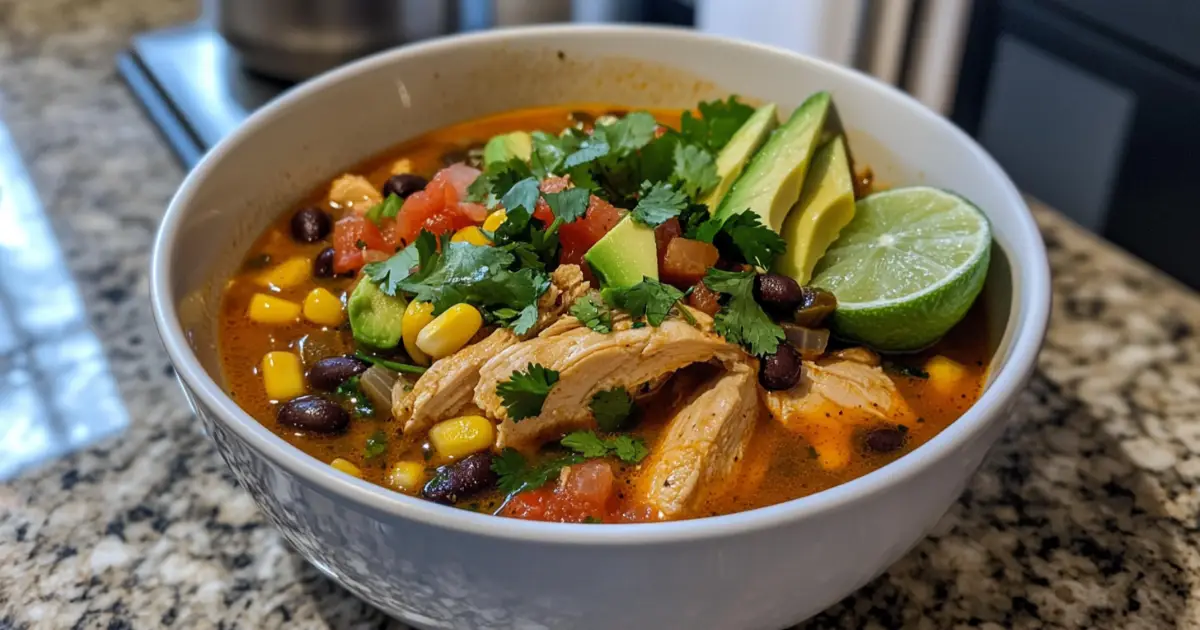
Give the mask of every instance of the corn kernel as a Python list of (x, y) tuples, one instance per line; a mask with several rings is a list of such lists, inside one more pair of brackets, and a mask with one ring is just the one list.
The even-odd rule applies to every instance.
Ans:
[(468, 226), (459, 230), (452, 236), (451, 240), (455, 242), (467, 242), (473, 245), (480, 246), (487, 246), (493, 243), (477, 226)]
[(318, 286), (308, 293), (303, 303), (303, 314), (308, 320), (319, 325), (332, 327), (340, 325), (344, 319), (343, 305), (340, 299), (329, 291)]
[(403, 461), (393, 464), (387, 475), (387, 483), (396, 490), (411, 494), (415, 494), (420, 491), (425, 483), (426, 474), (424, 464), (410, 461)]
[(927, 361), (924, 367), (929, 376), (929, 386), (935, 391), (946, 396), (951, 396), (958, 392), (961, 387), (963, 379), (967, 376), (967, 370), (963, 365), (942, 355), (936, 355)]
[(401, 328), (404, 348), (415, 364), (422, 365), (429, 365), (430, 359), (417, 345), (417, 339), (420, 332), (434, 319), (433, 313), (433, 305), (427, 302), (418, 302), (414, 300), (409, 303), (403, 316)]
[(393, 175), (409, 174), (413, 173), (413, 166), (411, 161), (407, 158), (402, 158), (393, 162), (390, 169), (390, 174)]
[(312, 267), (312, 261), (302, 257), (296, 257), (287, 260), (259, 274), (256, 281), (261, 285), (279, 290), (295, 287), (309, 280)]
[(482, 229), (489, 232), (495, 232), (499, 227), (507, 218), (505, 209), (499, 209), (489, 214), (482, 225)]
[(269, 398), (278, 401), (285, 401), (304, 394), (306, 389), (303, 371), (300, 358), (297, 354), (286, 351), (273, 351), (265, 354), (262, 360), (261, 369), (264, 387)]
[(481, 327), (483, 322), (481, 313), (474, 306), (465, 303), (454, 305), (428, 323), (418, 334), (416, 344), (420, 350), (435, 360), (452, 354), (465, 346)]
[(334, 459), (330, 464), (333, 468), (339, 471), (355, 477), (361, 478), (362, 474), (359, 467), (345, 459), (339, 457)]
[(247, 311), (247, 315), (250, 320), (260, 324), (289, 324), (294, 322), (301, 313), (301, 306), (293, 302), (262, 293), (256, 293), (251, 298)]
[(435, 425), (428, 432), (429, 441), (440, 456), (452, 459), (457, 459), (490, 448), (495, 439), (495, 428), (491, 421), (479, 415), (469, 415), (446, 420)]

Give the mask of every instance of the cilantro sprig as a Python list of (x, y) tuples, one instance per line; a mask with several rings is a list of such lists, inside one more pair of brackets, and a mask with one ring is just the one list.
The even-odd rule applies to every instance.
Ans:
[(602, 296), (609, 305), (629, 313), (635, 319), (644, 318), (652, 326), (660, 326), (675, 306), (686, 294), (674, 287), (647, 277), (636, 285), (620, 288), (612, 287), (602, 290)]
[(550, 391), (559, 378), (559, 373), (540, 364), (530, 363), (524, 371), (514, 371), (509, 379), (498, 384), (495, 392), (501, 399), (508, 412), (510, 419), (516, 422), (539, 415)]
[(709, 269), (703, 281), (710, 289), (729, 297), (714, 317), (715, 331), (729, 341), (746, 347), (753, 355), (762, 356), (774, 353), (785, 335), (781, 327), (770, 319), (753, 297), (753, 290), (755, 274), (751, 272), (731, 272), (714, 269)]
[(589, 459), (593, 459), (614, 456), (626, 463), (634, 464), (639, 462), (649, 454), (649, 449), (641, 439), (627, 434), (622, 434), (606, 437), (602, 437), (591, 431), (575, 431), (564, 437), (561, 441), (562, 445)]
[(363, 392), (360, 385), (360, 377), (356, 375), (348, 379), (338, 386), (334, 394), (350, 406), (355, 416), (365, 418), (373, 416), (375, 412), (375, 408), (372, 402)]
[(583, 456), (572, 453), (546, 460), (535, 465), (530, 466), (524, 456), (514, 449), (506, 448), (502, 453), (494, 458), (491, 467), (498, 477), (498, 489), (506, 495), (511, 495), (539, 488), (558, 476), (563, 468), (587, 461)]
[(717, 246), (725, 258), (749, 263), (761, 268), (770, 268), (776, 258), (786, 251), (786, 241), (776, 232), (763, 224), (759, 215), (748, 209), (721, 219), (713, 217), (704, 219), (699, 212), (690, 208), (683, 220), (685, 237), (712, 243)]
[(598, 392), (593, 396), (589, 404), (599, 428), (604, 431), (611, 432), (623, 429), (633, 419), (636, 408), (630, 395), (625, 387), (617, 387), (612, 389)]
[(647, 181), (642, 183), (642, 194), (632, 212), (634, 219), (650, 227), (656, 227), (666, 221), (679, 215), (688, 205), (688, 200), (685, 194), (675, 189), (672, 184), (665, 182), (652, 183)]
[(703, 102), (698, 104), (699, 119), (690, 112), (685, 112), (681, 120), (681, 134), (691, 142), (707, 149), (715, 154), (725, 146), (737, 131), (754, 114), (754, 108), (739, 101), (736, 95), (730, 95), (728, 99)]
[(612, 314), (608, 305), (596, 293), (592, 293), (575, 301), (570, 308), (570, 313), (574, 316), (586, 327), (598, 333), (605, 334), (612, 332)]
[(551, 457), (531, 465), (521, 453), (511, 448), (507, 448), (493, 459), (491, 467), (498, 477), (498, 489), (506, 495), (512, 495), (539, 488), (558, 477), (563, 468), (582, 463), (588, 460), (613, 456), (626, 463), (639, 463), (649, 454), (649, 449), (640, 438), (624, 434), (608, 437), (601, 437), (590, 431), (576, 431), (562, 438), (561, 445), (574, 452)]

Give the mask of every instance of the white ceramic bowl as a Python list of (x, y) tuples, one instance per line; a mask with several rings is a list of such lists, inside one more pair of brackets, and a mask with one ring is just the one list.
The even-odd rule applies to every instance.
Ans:
[[(781, 50), (672, 29), (554, 26), (453, 37), (382, 53), (305, 83), (258, 112), (192, 170), (166, 212), (152, 257), (152, 297), (157, 326), (190, 400), (231, 469), (290, 543), (316, 566), (363, 599), (416, 626), (434, 628), (673, 628), (702, 629), (779, 628), (805, 619), (869, 582), (920, 540), (957, 498), (1005, 426), (1012, 403), (1030, 375), (1047, 323), (1050, 277), (1041, 238), (1019, 193), (995, 162), (972, 139), (904, 94), (855, 72)], [(249, 417), (224, 393), (214, 340), (215, 314), (220, 292), (256, 235), (277, 215), (320, 183), (406, 139), (451, 123), (517, 107), (576, 102), (611, 102), (629, 106), (692, 106), (697, 100), (732, 94), (777, 102), (785, 113), (816, 90), (830, 90), (849, 129), (853, 152), (888, 184), (923, 183), (959, 191), (988, 213), (997, 245), (987, 291), (995, 351), (988, 388), (969, 412), (930, 442), (885, 468), (811, 497), (733, 515), (672, 523), (598, 526), (530, 522), (470, 513), (404, 496), (339, 473), (294, 448)]]

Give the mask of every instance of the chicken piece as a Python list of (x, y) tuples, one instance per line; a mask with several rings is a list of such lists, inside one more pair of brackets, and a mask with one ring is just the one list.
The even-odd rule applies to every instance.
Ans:
[(357, 213), (361, 214), (374, 205), (382, 202), (381, 194), (364, 176), (352, 174), (344, 174), (332, 182), (328, 194), (329, 201), (342, 208), (354, 208)]
[(829, 357), (816, 361), (804, 361), (799, 385), (788, 390), (767, 392), (766, 396), (767, 406), (773, 416), (789, 429), (801, 433), (817, 451), (820, 464), (826, 469), (836, 470), (845, 466), (851, 457), (853, 434), (859, 426), (881, 420), (903, 423), (913, 418), (913, 413), (893, 382), (879, 366), (864, 362), (870, 356), (852, 352), (847, 358)]
[(701, 386), (667, 424), (663, 437), (653, 446), (651, 458), (644, 464), (646, 472), (639, 480), (637, 488), (642, 501), (668, 518), (696, 508), (706, 500), (719, 496), (731, 488), (736, 477), (735, 473), (743, 460), (761, 409), (755, 372), (747, 363), (740, 363)]
[[(606, 334), (597, 333), (585, 328), (577, 328), (552, 337), (540, 337), (514, 345), (487, 362), (480, 370), (480, 379), (475, 391), (475, 404), (491, 417), (500, 419), (498, 446), (524, 448), (536, 445), (539, 439), (572, 429), (590, 427), (595, 423), (588, 404), (597, 392), (619, 387), (634, 391), (640, 385), (694, 363), (716, 360), (728, 364), (747, 361), (747, 354), (717, 335), (701, 331), (682, 320), (670, 319), (658, 327), (649, 326), (619, 330)], [(526, 370), (534, 362), (559, 373), (559, 379), (546, 397), (540, 415), (514, 423), (495, 390), (500, 383), (509, 380), (514, 372)]]
[[(521, 339), (510, 330), (501, 327), (480, 341), (435, 362), (408, 392), (393, 391), (393, 414), (407, 435), (420, 434), (437, 422), (452, 416), (471, 403), (474, 388), (479, 378), (479, 368), (487, 361)], [(581, 269), (575, 265), (562, 265), (551, 274), (551, 284), (539, 300), (539, 319), (531, 334), (559, 319), (574, 300), (588, 291), (590, 285), (584, 278)]]

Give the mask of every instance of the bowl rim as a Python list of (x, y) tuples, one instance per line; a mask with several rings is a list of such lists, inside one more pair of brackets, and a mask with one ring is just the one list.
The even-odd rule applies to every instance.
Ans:
[[(720, 538), (784, 526), (888, 491), (956, 452), (964, 444), (985, 430), (1032, 374), (1048, 323), (1050, 302), (1050, 273), (1044, 243), (1022, 195), (994, 159), (963, 131), (901, 90), (850, 68), (777, 47), (667, 26), (556, 24), (510, 28), (442, 37), (381, 52), (325, 73), (289, 90), (258, 110), (208, 152), (188, 174), (172, 198), (155, 237), (150, 264), (151, 304), (156, 327), (180, 381), (220, 422), (270, 462), (318, 490), (351, 502), (365, 511), (488, 538), (563, 545), (635, 545)], [(1013, 300), (1020, 298), (1022, 308), (1012, 314), (1020, 324), (1013, 334), (1009, 356), (979, 399), (960, 417), (922, 446), (886, 466), (824, 491), (774, 505), (726, 515), (656, 523), (592, 525), (539, 522), (505, 518), (453, 508), (405, 495), (345, 474), (335, 474), (330, 467), (283, 440), (240, 408), (204, 369), (188, 343), (172, 296), (171, 251), (197, 189), (215, 166), (246, 137), (287, 107), (339, 82), (405, 58), (466, 45), (566, 34), (576, 37), (644, 36), (657, 38), (664, 47), (673, 40), (752, 50), (761, 54), (780, 55), (878, 92), (894, 106), (913, 108), (931, 124), (947, 127), (983, 164), (988, 176), (996, 181), (1015, 212), (1019, 238), (1029, 255), (1010, 262), (1014, 281)]]

